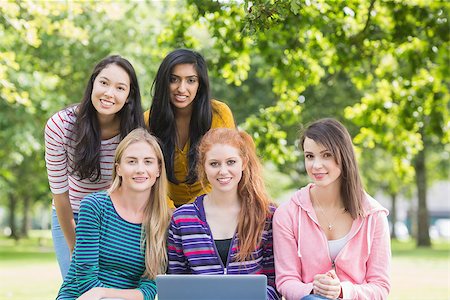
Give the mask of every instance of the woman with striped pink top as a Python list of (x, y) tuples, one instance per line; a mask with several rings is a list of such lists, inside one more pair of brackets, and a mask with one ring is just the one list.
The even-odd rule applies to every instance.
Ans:
[(88, 81), (81, 103), (66, 108), (53, 115), (48, 121), (45, 128), (45, 157), (50, 188), (53, 196), (52, 227), (53, 243), (63, 279), (68, 271), (71, 256), (75, 243), (75, 229), (80, 203), (84, 196), (94, 192), (108, 189), (111, 185), (114, 153), (119, 142), (133, 129), (144, 126), (139, 85), (134, 68), (129, 61), (117, 55), (113, 55), (105, 58), (96, 65)]

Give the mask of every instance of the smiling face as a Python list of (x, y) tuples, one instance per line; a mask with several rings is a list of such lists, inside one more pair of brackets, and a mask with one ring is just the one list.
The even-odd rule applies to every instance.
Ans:
[(242, 177), (243, 167), (243, 162), (238, 149), (232, 146), (225, 144), (214, 144), (206, 153), (204, 167), (206, 176), (211, 185), (213, 190), (224, 192), (237, 192), (238, 185)]
[(116, 64), (110, 64), (103, 69), (97, 76), (94, 81), (91, 96), (91, 101), (97, 112), (98, 116), (108, 116), (113, 115), (120, 111), (126, 103), (130, 90), (130, 79), (127, 72)]
[(193, 64), (179, 64), (174, 67), (171, 73), (170, 78), (170, 97), (172, 105), (177, 109), (181, 110), (186, 109), (192, 109), (192, 104), (197, 94), (199, 87), (199, 79), (198, 74)]
[(125, 149), (119, 163), (116, 164), (116, 171), (118, 176), (121, 176), (121, 187), (138, 192), (149, 191), (155, 183), (157, 178), (160, 176), (160, 169), (157, 157), (154, 150), (150, 144), (144, 141), (140, 141), (131, 144)]
[(307, 173), (317, 186), (325, 187), (334, 184), (339, 184), (340, 180), (341, 170), (332, 152), (328, 150), (322, 145), (318, 144), (313, 140), (307, 137), (306, 137), (303, 145), (305, 161), (305, 166)]

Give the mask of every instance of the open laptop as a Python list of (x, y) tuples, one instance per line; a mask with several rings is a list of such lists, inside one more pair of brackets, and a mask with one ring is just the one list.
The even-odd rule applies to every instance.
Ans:
[(266, 292), (267, 282), (267, 277), (264, 275), (177, 275), (158, 275), (156, 279), (157, 290), (158, 296), (158, 300), (266, 300), (267, 296)]

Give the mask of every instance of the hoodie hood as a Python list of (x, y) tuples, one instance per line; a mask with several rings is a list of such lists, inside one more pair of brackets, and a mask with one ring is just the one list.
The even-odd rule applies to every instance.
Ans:
[[(310, 200), (310, 195), (309, 190), (315, 185), (311, 183), (306, 186), (295, 192), (291, 199), (291, 200), (302, 209), (310, 214), (314, 212), (314, 207), (313, 209), (311, 198)], [(363, 206), (364, 212), (366, 217), (376, 212), (385, 211), (388, 215), (388, 210), (382, 206), (379, 202), (366, 193), (365, 192), (365, 197), (363, 200)]]
[[(291, 199), (292, 202), (298, 206), (298, 217), (299, 215), (298, 224), (298, 241), (297, 250), (298, 257), (302, 257), (300, 243), (300, 237), (302, 233), (301, 224), (301, 210), (305, 211), (314, 222), (319, 226), (317, 219), (316, 214), (312, 205), (309, 191), (315, 185), (311, 183), (306, 186), (295, 192)], [(372, 224), (371, 220), (374, 214), (378, 212), (383, 211), (386, 215), (390, 212), (377, 201), (365, 192), (365, 197), (363, 200), (363, 207), (365, 215), (364, 217), (359, 217), (355, 220), (350, 231), (350, 238), (352, 238), (358, 231), (361, 227), (363, 222), (368, 221), (369, 223), (368, 227), (369, 231), (372, 230), (371, 225)], [(371, 242), (368, 236), (367, 243), (370, 245)]]

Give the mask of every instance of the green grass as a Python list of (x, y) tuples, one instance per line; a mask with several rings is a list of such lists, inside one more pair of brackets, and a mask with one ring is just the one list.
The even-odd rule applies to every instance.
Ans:
[(411, 239), (407, 241), (398, 241), (394, 240), (391, 245), (392, 249), (392, 255), (395, 257), (419, 258), (430, 259), (448, 259), (450, 252), (450, 241), (446, 241), (442, 240), (433, 242), (431, 249), (426, 247), (417, 247), (415, 240)]
[(32, 231), (29, 238), (16, 241), (0, 236), (0, 299), (9, 300), (42, 300), (55, 299), (58, 289), (62, 282), (53, 248), (50, 231)]
[(415, 299), (420, 300), (424, 299), (443, 300), (450, 300), (450, 292), (449, 288), (450, 284), (450, 241), (434, 241), (431, 248), (417, 248), (414, 240), (410, 240), (405, 242), (396, 241), (392, 241), (392, 249), (391, 292), (389, 298), (391, 300)]
[(2, 259), (0, 265), (8, 264), (39, 263), (46, 261), (47, 262), (54, 262), (56, 258), (54, 253), (50, 232), (48, 231), (30, 231), (30, 237), (26, 239), (21, 239), (18, 241), (0, 236), (0, 256)]
[[(29, 239), (17, 242), (0, 236), (0, 299), (10, 300), (43, 300), (54, 299), (61, 284), (61, 279), (53, 249), (51, 239), (48, 232), (32, 232)], [(389, 300), (420, 300), (425, 299), (450, 300), (450, 293), (449, 289), (450, 281), (450, 241), (444, 241), (434, 242), (432, 248), (416, 248), (415, 241), (411, 240), (406, 242), (392, 241), (392, 248), (393, 257), (392, 266), (392, 287)]]

